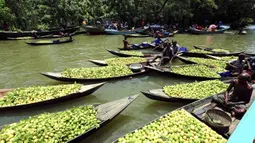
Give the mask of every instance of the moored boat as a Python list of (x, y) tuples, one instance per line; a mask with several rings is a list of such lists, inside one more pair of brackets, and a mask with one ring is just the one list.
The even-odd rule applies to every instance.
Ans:
[(190, 33), (195, 34), (223, 34), (226, 30), (227, 29), (223, 29), (214, 31), (202, 31), (194, 28), (190, 28), (189, 31)]
[[(205, 76), (199, 76), (184, 74), (177, 73), (172, 71), (169, 67), (157, 67), (149, 66), (145, 66), (145, 68), (151, 69), (151, 70), (162, 74), (163, 75), (174, 77), (178, 77), (183, 78), (197, 80), (211, 80), (215, 79), (226, 80), (234, 78), (235, 77), (221, 77), (219, 73), (218, 75), (216, 71), (214, 73), (213, 68), (210, 72), (214, 74), (216, 76), (211, 77)], [(175, 66), (175, 67), (179, 68), (183, 68), (188, 65), (185, 65), (181, 66)], [(170, 68), (174, 68), (174, 66), (173, 66)], [(195, 74), (197, 74), (196, 72)]]
[(147, 29), (138, 28), (132, 31), (133, 30), (119, 30), (109, 29), (105, 29), (105, 33), (111, 35), (122, 35), (133, 34), (140, 33), (146, 30)]
[[(89, 78), (91, 77), (86, 78), (82, 77), (83, 78), (77, 77), (68, 77), (63, 75), (62, 72), (42, 72), (41, 74), (47, 77), (58, 81), (69, 82), (99, 82), (112, 80), (123, 79), (132, 77), (144, 74), (150, 71), (148, 70), (150, 69), (145, 69), (143, 66), (140, 70), (135, 72), (133, 71), (129, 68), (130, 72), (129, 74), (124, 74), (126, 75), (121, 74), (116, 76), (100, 77), (95, 77)], [(100, 67), (95, 67), (98, 68), (102, 68)], [(122, 67), (121, 69), (123, 69)], [(100, 72), (99, 74), (101, 74)]]
[[(89, 95), (96, 91), (99, 88), (105, 84), (103, 83), (96, 83), (98, 84), (82, 85), (81, 87), (78, 91), (71, 93), (68, 94), (60, 97), (58, 97), (51, 99), (43, 100), (41, 101), (24, 104), (20, 104), (13, 106), (15, 105), (10, 106), (6, 106), (0, 107), (0, 109), (1, 111), (6, 110), (17, 109), (31, 107), (41, 106), (55, 103), (59, 103), (65, 101), (73, 99), (78, 98)], [(0, 89), (0, 98), (1, 98), (5, 97), (7, 93), (12, 91), (15, 89)]]
[(116, 51), (107, 49), (108, 52), (114, 55), (121, 57), (153, 57), (158, 55), (161, 53), (149, 53), (141, 52), (137, 52), (123, 51), (125, 50), (121, 51)]
[(85, 28), (89, 35), (98, 35), (105, 34), (105, 28), (102, 26), (85, 26)]
[[(86, 108), (87, 107), (94, 112), (92, 116), (91, 113), (86, 113), (89, 114), (89, 118), (85, 117), (82, 117), (84, 121), (87, 124), (83, 124), (81, 122), (78, 128), (84, 128), (84, 130), (79, 129), (81, 130), (80, 131), (77, 135), (77, 130), (75, 130), (67, 131), (71, 133), (76, 132), (76, 134), (70, 134), (68, 135), (72, 137), (70, 138), (65, 138), (65, 141), (72, 143), (75, 143), (84, 139), (95, 132), (97, 130), (105, 125), (118, 115), (130, 105), (138, 96), (139, 95), (134, 95), (117, 100), (113, 101), (103, 104), (95, 104), (87, 106), (82, 106), (78, 107), (80, 112), (81, 111), (87, 111)], [(33, 119), (38, 120), (38, 117), (44, 118), (44, 116), (50, 117), (54, 118), (54, 116), (63, 117), (60, 120), (64, 123), (60, 123), (61, 127), (59, 127), (56, 123), (50, 127), (45, 128), (46, 124), (45, 126), (40, 126), (37, 127), (41, 129), (43, 127), (45, 131), (46, 130), (51, 131), (52, 128), (56, 131), (62, 132), (64, 131), (59, 131), (59, 129), (66, 129), (64, 128), (70, 126), (71, 120), (77, 121), (77, 117), (73, 116), (69, 117), (68, 120), (67, 120), (63, 122), (63, 118), (67, 117), (63, 115), (63, 113), (67, 113), (75, 109), (76, 108), (72, 108), (72, 109), (64, 111), (62, 111), (54, 113), (46, 113), (39, 115), (28, 118), (30, 119), (22, 120), (21, 122), (25, 122), (28, 120), (33, 121)], [(46, 140), (51, 139), (57, 141), (61, 141), (65, 137), (61, 138), (57, 138), (53, 137), (58, 133), (49, 132), (48, 136), (41, 137), (41, 139), (45, 139)], [(17, 126), (21, 123), (17, 122), (9, 125), (5, 125), (5, 126), (1, 128), (0, 133), (2, 130), (2, 133), (7, 133), (5, 129), (9, 127), (10, 128), (13, 126)], [(21, 138), (23, 139), (25, 135), (34, 135), (34, 133), (32, 132), (25, 132), (25, 133), (20, 136), (22, 137), (19, 137), (15, 136), (16, 134), (9, 138), (7, 139), (9, 140), (15, 137), (20, 139)], [(45, 120), (44, 123), (49, 123), (54, 122), (51, 120)], [(29, 130), (30, 128), (34, 129), (36, 127), (26, 126), (27, 128), (25, 129)], [(79, 123), (71, 123), (74, 127), (74, 124), (77, 126)], [(96, 123), (93, 121), (91, 121), (93, 116), (93, 120), (97, 120)], [(73, 113), (68, 113), (71, 114)]]
[[(184, 109), (190, 113), (198, 119), (203, 122), (209, 126), (224, 137), (229, 138), (230, 136), (233, 132), (240, 121), (241, 120), (240, 117), (231, 117), (232, 122), (230, 126), (226, 129), (223, 130), (219, 129), (216, 128), (212, 126), (205, 120), (206, 112), (213, 109), (219, 110), (224, 112), (230, 116), (230, 111), (225, 107), (221, 105), (219, 105), (213, 102), (211, 102), (212, 100), (212, 96), (201, 100), (196, 101), (184, 107)], [(253, 102), (255, 98), (255, 94), (253, 89), (253, 93), (251, 98), (250, 103), (246, 104), (248, 109)], [(222, 93), (219, 95), (223, 95), (226, 93)]]
[(26, 44), (35, 46), (44, 45), (49, 45), (60, 44), (69, 43), (75, 41), (73, 39), (71, 40), (67, 39), (69, 40), (59, 41), (61, 40), (49, 40), (45, 41), (47, 40), (43, 41), (39, 41), (31, 42), (26, 42)]
[[(175, 138), (175, 135), (171, 138), (166, 138), (168, 134), (164, 134), (169, 132), (164, 132), (162, 131), (153, 136), (157, 138), (147, 138), (148, 136), (147, 132), (144, 134), (141, 133), (139, 137), (139, 139), (135, 138), (133, 138), (132, 134), (141, 132), (139, 131), (144, 129), (146, 130), (151, 129), (157, 131), (160, 126), (161, 128), (161, 122), (163, 122), (168, 121), (170, 127), (171, 126), (175, 123), (164, 119), (168, 118), (169, 119), (171, 113), (175, 113), (174, 112), (183, 110), (189, 113), (189, 118), (192, 117), (196, 119), (201, 123), (201, 122), (206, 125), (208, 126), (203, 128), (204, 129), (208, 127), (215, 132), (216, 132), (220, 135), (226, 139), (228, 139), (233, 132), (240, 121), (240, 118), (232, 117), (232, 121), (228, 129), (223, 128), (219, 128), (217, 129), (208, 124), (206, 120), (205, 119), (205, 115), (208, 110), (213, 109), (219, 110), (229, 115), (230, 115), (229, 111), (225, 108), (221, 106), (217, 106), (217, 104), (212, 102), (212, 96), (196, 101), (174, 110), (159, 117), (132, 131), (131, 131), (124, 136), (121, 137), (112, 142), (116, 143), (120, 142), (125, 141), (125, 136), (127, 135), (128, 138), (131, 139), (130, 141), (136, 140), (137, 142), (141, 141), (140, 138), (141, 136), (143, 141), (150, 141), (150, 139), (154, 139), (155, 141), (159, 136), (159, 143), (162, 139), (164, 143), (164, 141), (168, 140), (167, 141), (171, 140), (171, 141), (175, 140), (182, 142), (179, 138)], [(190, 131), (189, 129), (184, 135), (185, 136), (185, 140), (189, 142), (194, 142), (196, 137), (192, 136), (187, 137), (187, 136)], [(187, 126), (182, 126), (182, 128), (184, 127), (189, 128), (193, 128), (190, 130), (194, 130), (197, 126), (194, 126), (194, 122), (193, 122)], [(201, 131), (201, 127), (200, 129), (196, 130), (195, 135), (199, 132), (202, 134), (205, 134), (205, 130)], [(174, 121), (179, 123), (185, 120), (186, 120), (187, 116), (186, 116), (180, 120), (176, 120)], [(253, 92), (252, 98), (248, 106), (254, 101), (255, 94)], [(174, 129), (179, 129), (181, 125), (178, 126), (174, 126), (173, 130)], [(179, 133), (181, 132), (177, 131), (172, 133), (173, 134), (181, 134)], [(211, 133), (208, 138), (212, 139), (213, 137)], [(171, 118), (176, 118), (174, 117), (179, 115), (177, 115), (173, 116), (171, 116)], [(224, 93), (220, 93), (219, 95), (226, 94)], [(151, 124), (150, 128), (147, 127)], [(180, 131), (182, 131), (183, 132), (184, 131), (180, 129)], [(167, 128), (165, 127), (163, 126), (163, 128)], [(159, 124), (155, 123), (158, 122)], [(204, 140), (205, 138), (201, 139)]]
[[(102, 60), (89, 60), (90, 62), (96, 65), (101, 66), (108, 66), (107, 60), (108, 61), (114, 59), (117, 61), (125, 60), (127, 62), (125, 62), (127, 65), (136, 63), (145, 64), (146, 64), (149, 59), (151, 59), (151, 57), (142, 58), (138, 57), (121, 57), (117, 58), (113, 58)], [(133, 59), (137, 59), (139, 60), (138, 62), (134, 61), (135, 62), (131, 61)], [(120, 64), (118, 63), (114, 64), (116, 65)], [(145, 60), (142, 60), (143, 58)], [(140, 62), (141, 59), (142, 61)]]
[[(226, 90), (228, 86), (228, 84), (233, 80), (218, 81), (220, 80), (207, 80), (209, 81), (196, 82), (188, 83), (173, 85), (165, 86), (159, 89), (154, 89), (145, 91), (141, 91), (146, 97), (153, 100), (169, 102), (181, 102), (190, 103), (194, 101), (202, 99), (222, 92)], [(197, 89), (197, 88), (201, 88), (201, 90)], [(208, 89), (206, 90), (202, 90), (203, 89)], [(207, 87), (209, 86), (210, 88)], [(178, 90), (180, 89), (181, 91)]]
[(209, 53), (209, 55), (216, 56), (237, 56), (242, 53), (244, 53), (249, 56), (255, 56), (255, 54), (249, 53), (243, 51), (239, 52), (226, 53), (220, 52), (216, 53), (218, 52), (213, 52), (214, 48), (213, 50), (213, 48), (203, 47), (195, 45), (194, 44), (194, 48), (197, 49), (207, 51), (209, 51), (213, 53)]
[(79, 27), (72, 27), (74, 28), (69, 28), (61, 30), (52, 30), (46, 31), (48, 30), (40, 31), (23, 31), (19, 32), (15, 31), (1, 31), (0, 34), (0, 40), (5, 40), (8, 38), (27, 37), (33, 37), (33, 34), (36, 33), (36, 35), (40, 36), (51, 35), (51, 34), (54, 35), (58, 35), (60, 32), (65, 33), (74, 33), (77, 29), (78, 31)]

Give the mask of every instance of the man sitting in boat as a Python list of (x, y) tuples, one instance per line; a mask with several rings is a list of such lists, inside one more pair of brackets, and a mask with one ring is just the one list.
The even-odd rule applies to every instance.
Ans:
[(151, 63), (154, 62), (159, 58), (160, 58), (160, 61), (158, 65), (159, 66), (167, 64), (171, 59), (173, 57), (173, 53), (172, 46), (170, 42), (167, 42), (162, 45), (165, 47), (161, 55), (156, 56), (152, 61), (150, 61)]
[(245, 57), (247, 56), (243, 53), (241, 53), (240, 55), (239, 53), (238, 59), (227, 64), (227, 65), (226, 69), (230, 71), (232, 74), (233, 75), (240, 75), (238, 74), (242, 73), (243, 70), (247, 70), (250, 71), (251, 69), (250, 63), (247, 61)]
[[(240, 74), (237, 80), (233, 80), (229, 86), (225, 94), (226, 95), (216, 95), (213, 97), (213, 101), (214, 101), (221, 104), (225, 106), (229, 109), (231, 110), (231, 115), (234, 116), (237, 114), (242, 114), (246, 112), (246, 106), (250, 101), (252, 94), (253, 89), (252, 85), (248, 82), (250, 80), (250, 76), (248, 73), (244, 72), (241, 74)], [(233, 89), (233, 92), (230, 91)]]
[(130, 49), (131, 47), (131, 43), (127, 40), (127, 36), (124, 36), (123, 45), (124, 43), (124, 49)]
[(173, 55), (176, 55), (178, 53), (179, 49), (179, 44), (178, 46), (177, 41), (172, 41), (172, 49)]

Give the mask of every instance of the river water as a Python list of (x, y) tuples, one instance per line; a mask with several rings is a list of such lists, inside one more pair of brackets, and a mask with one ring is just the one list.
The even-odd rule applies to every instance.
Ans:
[[(0, 67), (0, 88), (11, 88), (35, 85), (55, 85), (64, 83), (48, 79), (38, 73), (45, 71), (60, 71), (66, 68), (83, 67), (89, 67), (96, 66), (87, 61), (90, 59), (103, 59), (115, 57), (104, 49), (116, 49), (122, 46), (123, 36), (109, 36), (105, 35), (99, 36), (93, 36), (79, 35), (74, 37), (75, 41), (71, 43), (59, 45), (41, 46), (30, 46), (26, 44), (24, 40), (12, 41), (0, 41), (0, 59), (1, 63)], [(0, 126), (18, 121), (27, 118), (32, 115), (36, 115), (45, 112), (54, 112), (64, 110), (76, 106), (95, 103), (104, 103), (132, 95), (139, 94), (141, 95), (127, 108), (113, 120), (83, 141), (88, 143), (111, 142), (123, 135), (137, 128), (142, 126), (152, 120), (183, 105), (180, 103), (168, 103), (155, 101), (148, 99), (139, 92), (145, 90), (160, 88), (165, 85), (171, 85), (193, 81), (180, 79), (172, 77), (166, 77), (151, 73), (152, 74), (136, 77), (130, 79), (107, 82), (105, 85), (91, 95), (82, 98), (44, 107), (32, 108), (16, 112), (0, 112)], [(195, 45), (204, 45), (209, 47), (226, 49), (232, 51), (247, 51), (251, 53), (255, 53), (255, 39), (254, 41), (255, 32), (249, 31), (247, 35), (234, 35), (230, 33), (219, 35), (196, 35), (180, 34), (170, 39), (177, 40), (180, 46), (191, 48)], [(143, 41), (149, 41), (154, 40), (151, 38), (129, 39), (134, 43), (140, 43)]]

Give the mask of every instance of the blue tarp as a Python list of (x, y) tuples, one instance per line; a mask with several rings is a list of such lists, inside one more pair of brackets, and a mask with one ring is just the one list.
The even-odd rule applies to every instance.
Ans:
[(253, 103), (240, 122), (233, 133), (229, 139), (227, 143), (252, 143), (255, 137), (255, 102), (253, 102)]

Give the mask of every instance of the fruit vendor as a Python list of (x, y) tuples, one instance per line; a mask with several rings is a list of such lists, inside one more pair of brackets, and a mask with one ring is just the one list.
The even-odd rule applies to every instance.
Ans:
[[(225, 94), (226, 95), (216, 95), (213, 97), (213, 101), (214, 101), (217, 103), (219, 103), (225, 106), (231, 110), (231, 115), (234, 116), (237, 114), (242, 114), (246, 112), (247, 105), (250, 101), (252, 94), (253, 89), (252, 85), (248, 82), (250, 80), (250, 76), (248, 73), (244, 72), (245, 73), (240, 74), (237, 80), (233, 80), (229, 86)], [(233, 92), (230, 91), (233, 89)]]
[(173, 55), (176, 55), (178, 53), (179, 49), (179, 44), (178, 46), (177, 41), (172, 41), (172, 49)]
[(243, 70), (246, 70), (251, 71), (251, 67), (249, 62), (247, 61), (245, 57), (247, 56), (243, 53), (241, 53), (240, 55), (239, 53), (238, 59), (227, 64), (227, 65), (226, 69), (230, 71), (232, 74), (233, 75), (237, 75), (241, 73), (242, 73)]
[(159, 57), (160, 59), (159, 66), (162, 65), (166, 64), (170, 61), (173, 56), (173, 52), (171, 43), (169, 42), (167, 42), (162, 45), (165, 47), (161, 55), (156, 56), (151, 62), (153, 62), (157, 60)]
[(124, 47), (124, 49), (129, 49), (131, 47), (131, 43), (127, 40), (127, 36), (125, 36), (123, 41)]

